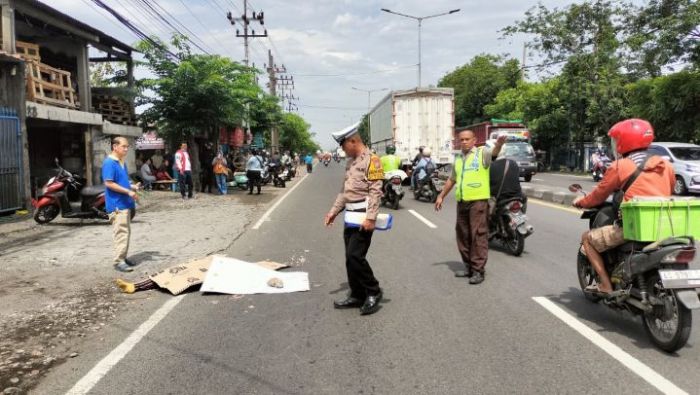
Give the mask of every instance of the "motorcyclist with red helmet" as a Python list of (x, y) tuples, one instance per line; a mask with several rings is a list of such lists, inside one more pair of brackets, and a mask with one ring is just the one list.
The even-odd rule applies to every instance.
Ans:
[[(672, 165), (660, 156), (653, 156), (647, 153), (647, 149), (654, 139), (654, 131), (650, 123), (641, 119), (627, 119), (614, 125), (608, 132), (617, 160), (613, 162), (596, 188), (589, 195), (575, 199), (573, 205), (580, 208), (590, 208), (600, 206), (611, 194), (616, 193), (616, 201), (612, 204), (619, 208), (619, 203), (629, 200), (636, 196), (670, 197), (672, 193), (675, 177)], [(623, 231), (618, 212), (618, 220), (615, 224), (589, 230), (582, 235), (582, 244), (587, 257), (599, 276), (600, 282), (591, 290), (606, 294), (612, 292), (612, 285), (604, 264), (601, 253), (618, 246), (624, 243)]]

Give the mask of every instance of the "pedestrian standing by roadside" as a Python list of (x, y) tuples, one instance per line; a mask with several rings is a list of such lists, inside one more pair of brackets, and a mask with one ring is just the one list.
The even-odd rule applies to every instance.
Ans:
[(370, 150), (365, 146), (358, 132), (357, 126), (348, 130), (333, 134), (334, 139), (338, 142), (352, 160), (347, 162), (345, 180), (342, 189), (324, 220), (326, 226), (332, 225), (337, 215), (344, 210), (360, 212), (366, 212), (366, 218), (359, 228), (346, 226), (344, 232), (346, 267), (350, 291), (346, 299), (334, 301), (334, 307), (338, 309), (359, 307), (362, 315), (372, 314), (378, 311), (380, 302), (383, 294), (378, 281), (375, 277), (366, 256), (370, 246), (382, 195), (382, 186), (384, 177), (380, 157), (371, 154)]
[(435, 211), (441, 210), (444, 198), (456, 184), (457, 216), (456, 231), (458, 248), (465, 266), (466, 271), (455, 273), (459, 277), (470, 277), (469, 284), (479, 284), (485, 280), (485, 267), (488, 256), (488, 201), (490, 194), (489, 168), (493, 159), (498, 156), (506, 139), (505, 135), (499, 136), (493, 149), (482, 147), (475, 147), (476, 139), (474, 132), (470, 130), (464, 130), (459, 133), (458, 137), (462, 153), (455, 158), (452, 174), (445, 184), (435, 203)]
[(106, 188), (105, 192), (106, 210), (113, 228), (114, 262), (115, 269), (124, 272), (133, 272), (133, 263), (127, 259), (131, 229), (130, 231), (131, 210), (135, 208), (135, 203), (138, 199), (137, 191), (140, 184), (131, 185), (125, 160), (128, 152), (129, 142), (125, 137), (117, 137), (112, 140), (112, 152), (104, 161), (102, 167), (102, 175)]
[(307, 174), (312, 173), (313, 167), (313, 158), (311, 154), (310, 153), (306, 153), (308, 154), (304, 157), (304, 161), (306, 165), (307, 173)]
[(253, 149), (252, 148), (250, 157), (246, 163), (246, 176), (248, 179), (249, 191), (249, 195), (253, 193), (254, 187), (257, 187), (257, 194), (259, 195), (261, 192), (261, 174), (263, 167), (263, 160), (258, 154), (257, 150)]
[(220, 150), (217, 155), (212, 162), (213, 171), (215, 175), (217, 187), (221, 195), (227, 195), (227, 176), (229, 172), (227, 165), (227, 161), (222, 152)]
[(178, 174), (178, 183), (182, 199), (184, 200), (187, 192), (187, 198), (193, 198), (193, 191), (192, 170), (190, 156), (187, 150), (188, 146), (186, 142), (182, 142), (180, 149), (175, 153), (175, 164)]
[(200, 174), (201, 186), (201, 193), (212, 193), (212, 185), (215, 184), (215, 174), (213, 171), (212, 163), (215, 157), (213, 150), (213, 146), (211, 142), (207, 142), (204, 146), (200, 153), (200, 168), (201, 176)]

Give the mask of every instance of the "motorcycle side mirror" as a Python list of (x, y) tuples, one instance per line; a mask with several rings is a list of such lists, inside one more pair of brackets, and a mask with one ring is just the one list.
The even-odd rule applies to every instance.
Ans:
[(583, 188), (580, 184), (571, 184), (568, 188), (570, 192), (575, 193), (577, 193), (582, 192)]

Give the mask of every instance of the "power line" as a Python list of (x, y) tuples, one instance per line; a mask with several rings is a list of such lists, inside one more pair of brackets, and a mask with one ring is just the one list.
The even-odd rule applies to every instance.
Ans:
[(408, 65), (402, 66), (392, 69), (379, 70), (370, 72), (357, 73), (337, 74), (305, 74), (293, 73), (293, 75), (301, 77), (337, 77), (356, 76), (377, 74), (384, 73), (392, 72), (404, 69), (416, 67), (417, 64), (413, 65)]
[[(207, 33), (208, 29), (196, 15), (192, 11), (183, 0), (179, 0), (180, 2), (185, 8), (195, 19), (204, 30)], [(214, 37), (215, 42), (218, 44), (223, 48), (224, 46), (219, 40)]]
[[(149, 3), (149, 0), (139, 0), (144, 3), (157, 14), (158, 18), (162, 20), (176, 32), (181, 35), (187, 37), (187, 41), (191, 42), (194, 45), (203, 52), (209, 54), (209, 52), (196, 43), (190, 38), (186, 35), (181, 32), (178, 28), (171, 24), (169, 20), (162, 15)], [(192, 37), (200, 41), (203, 45), (207, 45), (203, 40), (192, 31), (184, 25), (164, 8), (158, 4), (156, 0), (152, 0), (153, 4), (161, 10), (171, 19), (182, 28), (192, 35)]]
[(134, 37), (138, 38), (138, 36), (133, 32), (129, 30), (123, 25), (116, 22), (111, 18), (104, 14), (105, 10), (99, 8), (89, 0), (82, 0), (84, 3), (90, 7), (95, 10), (95, 12), (105, 17), (105, 19), (115, 26), (123, 31), (132, 35), (134, 35)]

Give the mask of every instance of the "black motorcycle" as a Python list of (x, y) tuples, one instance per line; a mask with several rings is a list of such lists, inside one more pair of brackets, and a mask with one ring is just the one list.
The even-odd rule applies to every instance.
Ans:
[(399, 203), (404, 195), (403, 188), (401, 184), (402, 180), (400, 175), (395, 175), (383, 181), (383, 189), (384, 195), (381, 199), (382, 206), (388, 203), (391, 208), (395, 210), (399, 209)]
[[(695, 289), (700, 282), (700, 270), (687, 270), (696, 253), (695, 243), (693, 237), (673, 237), (651, 243), (645, 242), (628, 241), (618, 247), (602, 253), (605, 267), (611, 278), (613, 293), (605, 295), (588, 288), (599, 283), (598, 275), (590, 263), (581, 244), (578, 251), (577, 264), (577, 271), (579, 283), (586, 299), (595, 302), (601, 301), (609, 307), (618, 310), (625, 310), (642, 317), (643, 326), (646, 333), (655, 345), (666, 352), (673, 352), (681, 348), (687, 343), (692, 328), (692, 316), (691, 309), (700, 309), (700, 300)], [(613, 224), (616, 217), (612, 204), (608, 202), (598, 207), (584, 211), (581, 218), (588, 220), (590, 229)], [(582, 192), (582, 186), (575, 184), (568, 188), (573, 192)]]
[(520, 256), (524, 249), (525, 239), (534, 232), (534, 227), (529, 223), (526, 215), (527, 197), (514, 197), (498, 201), (489, 221), (489, 241), (494, 240), (500, 240), (510, 253), (515, 256)]
[(414, 188), (414, 199), (419, 200), (424, 199), (432, 203), (434, 203), (437, 199), (437, 197), (442, 189), (441, 187), (444, 183), (439, 178), (439, 174), (438, 170), (434, 170), (431, 175), (425, 177), (421, 180), (416, 180)]

